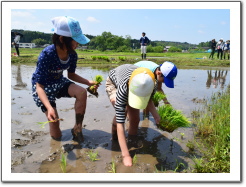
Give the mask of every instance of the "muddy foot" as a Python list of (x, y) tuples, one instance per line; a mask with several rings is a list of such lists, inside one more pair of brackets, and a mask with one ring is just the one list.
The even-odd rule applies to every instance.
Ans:
[(72, 137), (73, 135), (73, 140), (79, 143), (80, 143), (84, 142), (84, 138), (82, 132), (79, 132), (75, 133), (73, 128), (72, 130), (71, 128)]

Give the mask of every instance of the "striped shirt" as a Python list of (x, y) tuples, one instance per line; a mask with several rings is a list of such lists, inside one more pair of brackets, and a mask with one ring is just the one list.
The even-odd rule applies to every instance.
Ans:
[[(119, 123), (125, 123), (126, 116), (125, 113), (126, 107), (128, 103), (128, 83), (132, 73), (135, 69), (139, 68), (140, 67), (130, 64), (124, 64), (114, 69), (109, 72), (109, 77), (117, 89), (116, 96), (115, 108), (116, 114), (116, 122)], [(156, 86), (155, 89), (156, 91)]]

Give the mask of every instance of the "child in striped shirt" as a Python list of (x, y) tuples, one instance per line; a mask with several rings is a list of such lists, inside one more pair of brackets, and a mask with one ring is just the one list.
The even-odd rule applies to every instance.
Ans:
[(122, 152), (123, 160), (123, 164), (126, 166), (132, 166), (132, 159), (129, 153), (127, 146), (124, 130), (124, 125), (126, 117), (126, 112), (129, 119), (129, 124), (128, 135), (137, 135), (138, 125), (140, 120), (139, 115), (139, 110), (148, 107), (156, 122), (158, 124), (160, 120), (160, 116), (157, 112), (152, 100), (149, 98), (154, 94), (156, 89), (156, 85), (155, 76), (149, 69), (129, 64), (124, 64), (110, 71), (108, 77), (106, 81), (106, 91), (111, 102), (115, 109), (116, 114), (114, 117), (112, 125), (112, 138), (118, 140)]

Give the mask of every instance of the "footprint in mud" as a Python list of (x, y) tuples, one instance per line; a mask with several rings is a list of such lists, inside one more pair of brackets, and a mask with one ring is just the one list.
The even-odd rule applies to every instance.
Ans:
[(95, 118), (94, 117), (94, 122), (99, 122), (101, 120), (99, 120)]
[(21, 115), (31, 115), (33, 114), (29, 112), (26, 112), (22, 113), (18, 113)]
[(24, 137), (28, 138), (32, 140), (37, 139), (35, 138), (40, 137), (48, 134), (48, 132), (40, 131), (35, 131), (28, 129), (30, 130), (26, 130), (25, 128), (25, 130), (17, 132), (17, 134), (19, 134)]
[(11, 120), (11, 123), (18, 125), (22, 123), (21, 122), (17, 120)]
[(33, 153), (29, 151), (14, 151), (13, 153), (12, 151), (11, 164), (11, 168), (14, 169), (12, 168), (18, 165), (23, 164), (24, 160), (29, 157), (32, 156)]
[(29, 144), (30, 144), (31, 140), (16, 139), (12, 139), (11, 142), (11, 146), (14, 147), (20, 147), (25, 146)]
[(24, 131), (20, 131), (16, 133), (19, 134), (23, 137), (27, 138), (29, 139), (12, 139), (11, 142), (11, 146), (14, 147), (20, 147), (25, 146), (30, 144), (34, 144), (39, 142), (41, 141), (37, 139), (37, 137), (41, 137), (49, 133), (41, 131), (26, 130), (22, 130)]

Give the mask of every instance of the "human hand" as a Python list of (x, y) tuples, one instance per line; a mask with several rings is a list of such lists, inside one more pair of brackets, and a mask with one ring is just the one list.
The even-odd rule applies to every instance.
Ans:
[(161, 119), (159, 115), (155, 116), (157, 117), (154, 117), (156, 124), (159, 125)]
[(51, 107), (52, 108), (48, 109), (48, 113), (47, 117), (49, 121), (53, 121), (58, 119), (58, 118), (54, 109)]
[(99, 84), (95, 81), (91, 80), (87, 81), (89, 82), (88, 86), (94, 86), (95, 90), (96, 89), (102, 84)]
[(132, 166), (132, 159), (130, 155), (128, 156), (123, 156), (123, 164), (126, 166)]

